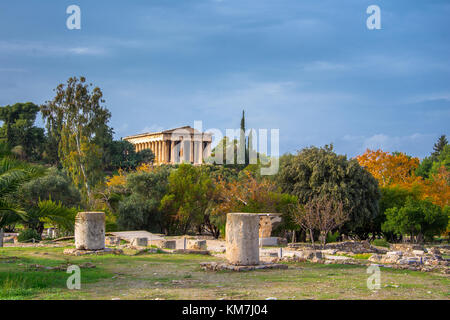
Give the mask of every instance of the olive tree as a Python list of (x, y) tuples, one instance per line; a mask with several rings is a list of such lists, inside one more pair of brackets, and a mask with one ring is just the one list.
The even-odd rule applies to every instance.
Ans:
[(348, 213), (349, 219), (342, 228), (347, 233), (352, 233), (363, 239), (367, 238), (370, 232), (374, 231), (374, 220), (379, 211), (378, 204), (380, 193), (376, 179), (367, 171), (358, 164), (357, 160), (353, 159), (349, 160), (345, 155), (337, 155), (333, 150), (333, 146), (326, 146), (321, 148), (313, 147), (306, 148), (300, 151), (294, 156), (284, 157), (281, 167), (276, 179), (283, 191), (296, 196), (302, 206), (306, 204), (312, 199), (326, 197), (342, 202), (344, 211)]

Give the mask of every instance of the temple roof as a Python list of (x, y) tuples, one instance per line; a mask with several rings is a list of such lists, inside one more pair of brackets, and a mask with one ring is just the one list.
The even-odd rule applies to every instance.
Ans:
[(154, 135), (165, 134), (169, 134), (177, 130), (186, 130), (190, 132), (191, 133), (200, 133), (199, 131), (195, 129), (190, 126), (181, 126), (183, 127), (179, 127), (161, 131), (159, 132), (151, 132), (143, 133), (135, 135), (127, 136), (123, 138), (124, 140), (141, 137), (149, 136)]

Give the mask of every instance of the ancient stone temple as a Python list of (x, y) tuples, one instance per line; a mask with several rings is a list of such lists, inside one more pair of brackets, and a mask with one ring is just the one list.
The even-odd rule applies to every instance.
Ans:
[(125, 137), (124, 140), (128, 141), (134, 145), (137, 152), (146, 149), (151, 149), (155, 155), (155, 164), (172, 164), (181, 163), (202, 164), (205, 158), (211, 156), (211, 150), (212, 134), (201, 132), (189, 126), (182, 127), (154, 133), (146, 133)]

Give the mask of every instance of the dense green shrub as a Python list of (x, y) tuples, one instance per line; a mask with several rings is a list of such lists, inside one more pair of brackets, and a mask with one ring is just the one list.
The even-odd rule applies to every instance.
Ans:
[(41, 236), (40, 235), (36, 230), (32, 229), (25, 229), (19, 233), (18, 237), (18, 241), (21, 242), (32, 242), (34, 238), (35, 241), (39, 241), (41, 240)]
[(127, 176), (126, 188), (130, 193), (122, 198), (119, 202), (117, 212), (117, 224), (120, 230), (147, 230), (159, 233), (166, 233), (167, 225), (169, 221), (165, 215), (165, 213), (160, 207), (161, 200), (167, 191), (168, 185), (168, 179), (170, 172), (170, 168), (163, 166), (154, 169), (150, 172), (140, 171), (131, 174)]
[(71, 180), (65, 172), (54, 167), (47, 169), (45, 176), (33, 180), (23, 185), (18, 195), (19, 196), (19, 200), (25, 209), (36, 207), (40, 200), (48, 200), (50, 199), (58, 203), (60, 202), (67, 207), (75, 207), (80, 205), (81, 201), (81, 195)]
[(372, 245), (377, 246), (389, 248), (390, 246), (389, 242), (383, 238), (384, 239), (377, 239), (373, 240)]
[(329, 243), (337, 242), (340, 235), (338, 231), (337, 231), (333, 233), (329, 232), (326, 239), (326, 242)]

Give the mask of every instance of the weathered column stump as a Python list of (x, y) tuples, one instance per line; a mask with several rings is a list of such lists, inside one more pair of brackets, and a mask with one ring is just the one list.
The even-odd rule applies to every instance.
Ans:
[(75, 222), (75, 245), (76, 249), (81, 250), (101, 250), (105, 249), (105, 213), (101, 212), (79, 212), (76, 217)]
[(285, 264), (276, 264), (272, 262), (268, 262), (260, 261), (259, 244), (259, 235), (260, 217), (258, 214), (246, 213), (228, 213), (226, 227), (226, 253), (227, 263), (209, 262), (200, 263), (201, 268), (206, 271), (219, 271), (223, 270), (238, 271), (244, 271), (268, 269), (286, 269), (289, 267)]
[(259, 265), (259, 223), (260, 219), (257, 214), (247, 213), (227, 213), (226, 234), (226, 257), (229, 263), (233, 265), (240, 265), (242, 266)]

